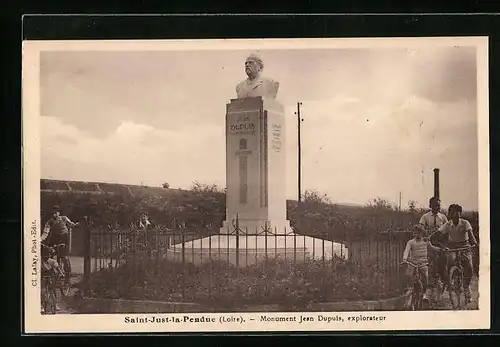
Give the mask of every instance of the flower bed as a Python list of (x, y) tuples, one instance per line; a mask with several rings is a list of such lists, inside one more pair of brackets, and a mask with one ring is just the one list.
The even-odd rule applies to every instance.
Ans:
[(162, 259), (156, 261), (145, 257), (136, 261), (134, 266), (131, 261), (118, 268), (103, 269), (91, 275), (89, 296), (96, 298), (162, 301), (192, 302), (220, 309), (231, 309), (248, 306), (277, 304), (288, 310), (303, 310), (318, 302), (327, 302), (375, 300), (393, 297), (402, 293), (395, 273), (391, 281), (375, 264), (362, 265), (338, 259), (325, 262), (312, 260), (295, 264), (289, 261), (270, 259), (248, 267), (238, 268), (224, 262), (212, 262), (197, 266), (173, 262)]

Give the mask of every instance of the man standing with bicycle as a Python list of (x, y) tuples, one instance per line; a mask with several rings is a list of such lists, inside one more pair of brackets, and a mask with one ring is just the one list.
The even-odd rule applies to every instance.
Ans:
[(429, 203), (430, 211), (424, 214), (418, 223), (425, 227), (429, 231), (436, 231), (437, 229), (448, 221), (447, 217), (442, 213), (440, 212), (441, 208), (441, 200), (437, 197), (433, 197), (429, 199)]
[[(448, 209), (448, 213), (450, 220), (438, 229), (439, 234), (444, 235), (448, 240), (446, 248), (452, 251), (448, 253), (447, 260), (447, 267), (450, 268), (455, 263), (456, 253), (452, 250), (473, 246), (477, 246), (477, 241), (472, 231), (472, 227), (469, 221), (461, 218), (462, 208), (459, 204), (451, 204)], [(472, 255), (469, 249), (462, 253), (464, 258), (463, 267), (464, 289), (466, 302), (470, 302), (471, 299), (470, 284), (473, 271)]]
[[(440, 212), (441, 208), (441, 202), (439, 198), (434, 196), (429, 199), (429, 205), (430, 211), (421, 216), (419, 223), (427, 230), (427, 234), (432, 236), (441, 226), (448, 222), (447, 216)], [(439, 252), (432, 250), (429, 255), (430, 261), (430, 286), (438, 287), (438, 301), (440, 295), (447, 280), (446, 267), (446, 258), (443, 252)], [(435, 235), (433, 238), (436, 239)]]
[(54, 206), (52, 216), (45, 224), (41, 238), (42, 242), (46, 240), (50, 235), (49, 243), (50, 245), (59, 244), (64, 244), (64, 247), (58, 247), (58, 260), (64, 262), (64, 273), (67, 280), (69, 280), (71, 273), (71, 265), (69, 259), (69, 255), (70, 229), (78, 225), (78, 223), (73, 223), (68, 217), (60, 215), (60, 210), (58, 206)]

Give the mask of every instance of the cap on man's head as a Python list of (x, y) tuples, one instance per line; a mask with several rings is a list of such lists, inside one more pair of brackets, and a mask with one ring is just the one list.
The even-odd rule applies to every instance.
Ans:
[(60, 212), (60, 208), (59, 205), (54, 205), (52, 210), (55, 212)]

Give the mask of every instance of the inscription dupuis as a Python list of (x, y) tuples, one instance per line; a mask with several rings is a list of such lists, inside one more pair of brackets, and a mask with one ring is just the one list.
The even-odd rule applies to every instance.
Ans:
[(256, 131), (256, 127), (254, 123), (240, 123), (236, 124), (232, 124), (229, 126), (231, 134), (232, 133), (236, 133), (240, 134), (245, 133), (253, 133)]

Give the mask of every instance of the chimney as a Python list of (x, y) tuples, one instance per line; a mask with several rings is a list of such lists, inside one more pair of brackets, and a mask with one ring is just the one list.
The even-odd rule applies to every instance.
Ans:
[(437, 168), (435, 168), (434, 171), (434, 197), (440, 198), (439, 181), (439, 171), (441, 171)]

